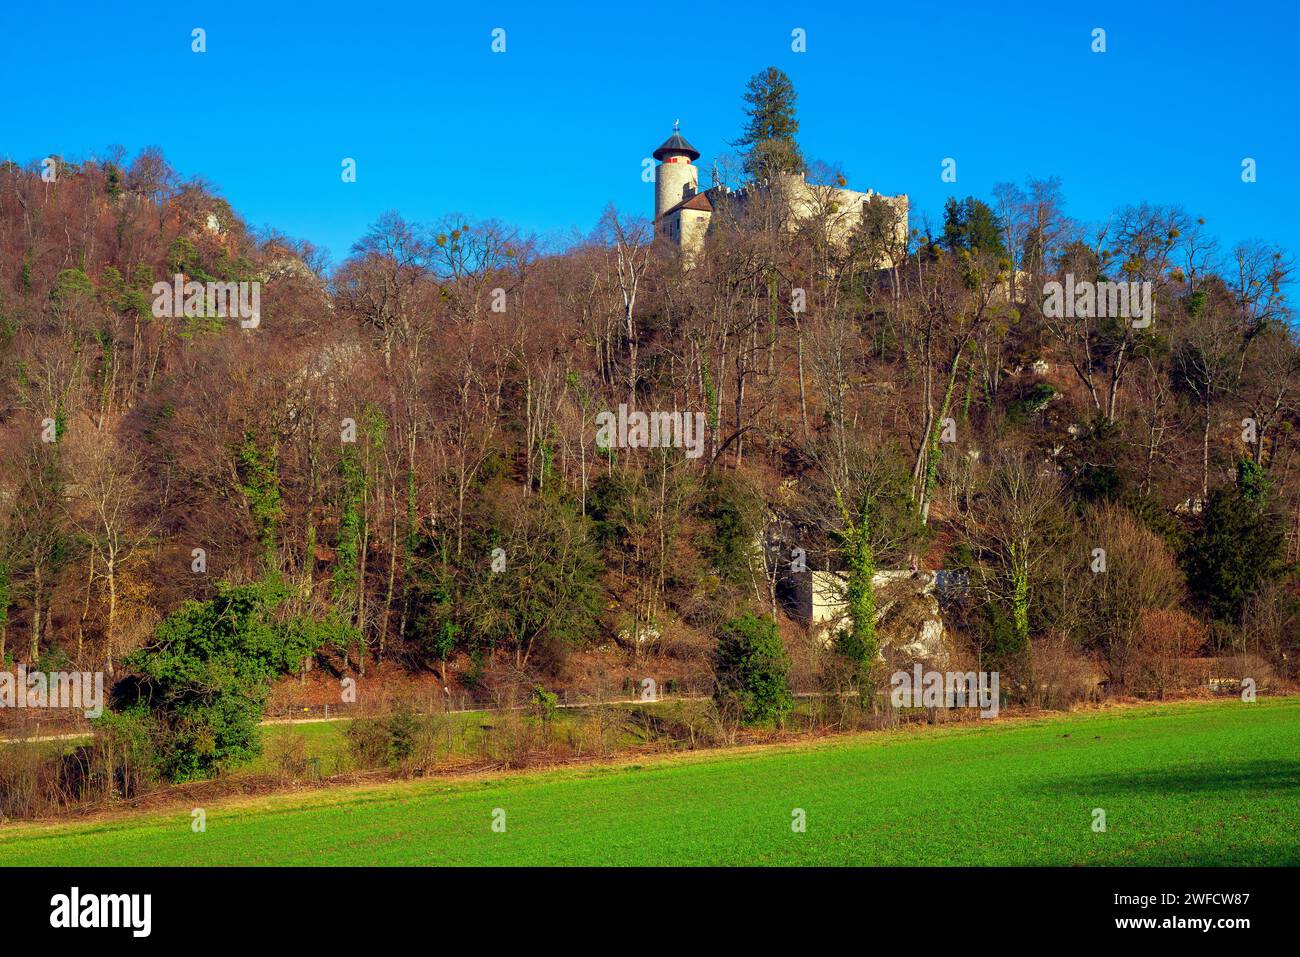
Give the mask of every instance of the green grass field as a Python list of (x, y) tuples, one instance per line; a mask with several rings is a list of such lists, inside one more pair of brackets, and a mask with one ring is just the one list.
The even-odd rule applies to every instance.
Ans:
[[(207, 806), (207, 831), (193, 834), (189, 809), (68, 824), (0, 826), (0, 864), (69, 865), (339, 864), (894, 865), (1165, 865), (1300, 864), (1300, 697), (1243, 704), (1237, 700), (1121, 709), (1070, 716), (839, 737), (821, 742), (669, 756), (648, 761), (465, 780), (426, 780), (244, 799)], [(806, 811), (806, 832), (791, 830), (794, 808)], [(1093, 808), (1105, 809), (1107, 830), (1093, 831)], [(492, 831), (493, 811), (505, 810), (505, 832)]]

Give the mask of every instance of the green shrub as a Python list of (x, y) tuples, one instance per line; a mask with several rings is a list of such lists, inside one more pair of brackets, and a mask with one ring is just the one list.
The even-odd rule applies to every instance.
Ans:
[(398, 767), (408, 760), (415, 751), (416, 737), (419, 730), (419, 719), (408, 705), (400, 705), (389, 718), (387, 724), (389, 737), (388, 750), (388, 760), (391, 767)]
[(773, 620), (769, 617), (757, 617), (748, 613), (726, 623), (720, 631), (714, 660), (716, 676), (715, 699), (724, 713), (745, 723), (754, 723), (772, 720), (780, 724), (793, 708), (793, 699), (788, 682), (789, 660)]
[(304, 618), (277, 620), (272, 616), (287, 592), (279, 580), (270, 579), (251, 585), (218, 584), (216, 597), (207, 601), (189, 601), (159, 625), (154, 643), (131, 654), (124, 663), (138, 675), (119, 693), (118, 708), (149, 721), (157, 748), (155, 760), (160, 773), (175, 782), (210, 777), (227, 765), (247, 762), (261, 753), (259, 724), (272, 680), (296, 667), (324, 638), (319, 624)]
[(1216, 619), (1236, 624), (1249, 597), (1281, 571), (1283, 550), (1282, 523), (1272, 509), (1270, 490), (1259, 466), (1247, 459), (1239, 463), (1236, 486), (1223, 486), (1212, 491), (1202, 513), (1200, 523), (1183, 557), (1189, 585), (1193, 593)]
[(530, 705), (535, 715), (541, 720), (548, 723), (555, 717), (559, 697), (553, 692), (549, 692), (539, 685), (535, 685), (532, 689), (530, 696)]

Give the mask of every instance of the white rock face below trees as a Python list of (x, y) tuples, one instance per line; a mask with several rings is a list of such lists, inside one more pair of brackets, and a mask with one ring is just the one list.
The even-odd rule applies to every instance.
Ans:
[[(897, 658), (945, 666), (950, 658), (947, 637), (936, 592), (937, 573), (932, 571), (880, 570), (872, 577), (876, 601), (876, 625), (882, 653), (891, 659)], [(794, 615), (805, 622), (828, 645), (837, 629), (847, 624), (844, 575), (836, 572), (809, 571), (792, 574)]]

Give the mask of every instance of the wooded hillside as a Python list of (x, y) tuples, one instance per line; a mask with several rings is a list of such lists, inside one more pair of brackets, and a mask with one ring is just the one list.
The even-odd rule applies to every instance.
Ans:
[[(969, 571), (969, 591), (947, 626), (970, 655), (1028, 674), (1039, 648), (1096, 662), (1117, 689), (1156, 691), (1161, 659), (1246, 650), (1290, 674), (1298, 649), (1296, 563), (1300, 556), (1300, 356), (1284, 292), (1294, 280), (1291, 254), (1257, 242), (1229, 243), (1191, 211), (1151, 204), (1117, 210), (1102, 227), (1070, 220), (1060, 184), (1048, 178), (953, 202), (933, 235), (915, 217), (906, 249), (892, 248), (888, 209), (873, 209), (848, 244), (831, 243), (826, 213), (792, 224), (778, 207), (711, 230), (703, 256), (688, 269), (644, 220), (611, 209), (587, 241), (555, 250), (509, 226), (452, 215), (429, 226), (386, 213), (332, 271), (308, 243), (251, 231), (212, 185), (182, 178), (155, 149), (59, 166), (51, 182), (38, 165), (0, 167), (0, 659), (121, 670), (186, 599), (213, 599), (221, 583), (284, 582), (278, 617), (310, 623), (322, 657), (344, 673), (388, 662), (470, 688), (492, 674), (562, 688), (575, 652), (610, 646), (625, 660), (664, 655), (707, 674), (718, 628), (746, 611), (777, 616), (787, 638), (797, 630), (777, 601), (783, 561), (802, 547), (812, 568), (844, 571), (855, 620), (836, 647), (850, 659), (871, 649), (870, 570), (917, 566)], [(681, 448), (598, 448), (596, 417), (623, 404), (634, 410), (705, 414), (705, 454), (689, 459)], [(196, 282), (261, 282), (261, 324), (245, 329), (234, 318), (155, 316), (153, 285), (179, 275)], [(1145, 328), (1122, 318), (1045, 316), (1045, 285), (1072, 279), (1151, 283), (1155, 319)]]

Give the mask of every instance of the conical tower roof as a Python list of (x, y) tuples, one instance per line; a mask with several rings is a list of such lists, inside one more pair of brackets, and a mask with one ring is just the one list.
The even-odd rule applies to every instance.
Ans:
[(655, 159), (661, 161), (667, 156), (673, 154), (686, 154), (692, 161), (699, 158), (701, 154), (687, 141), (680, 134), (675, 127), (673, 134), (652, 154)]

